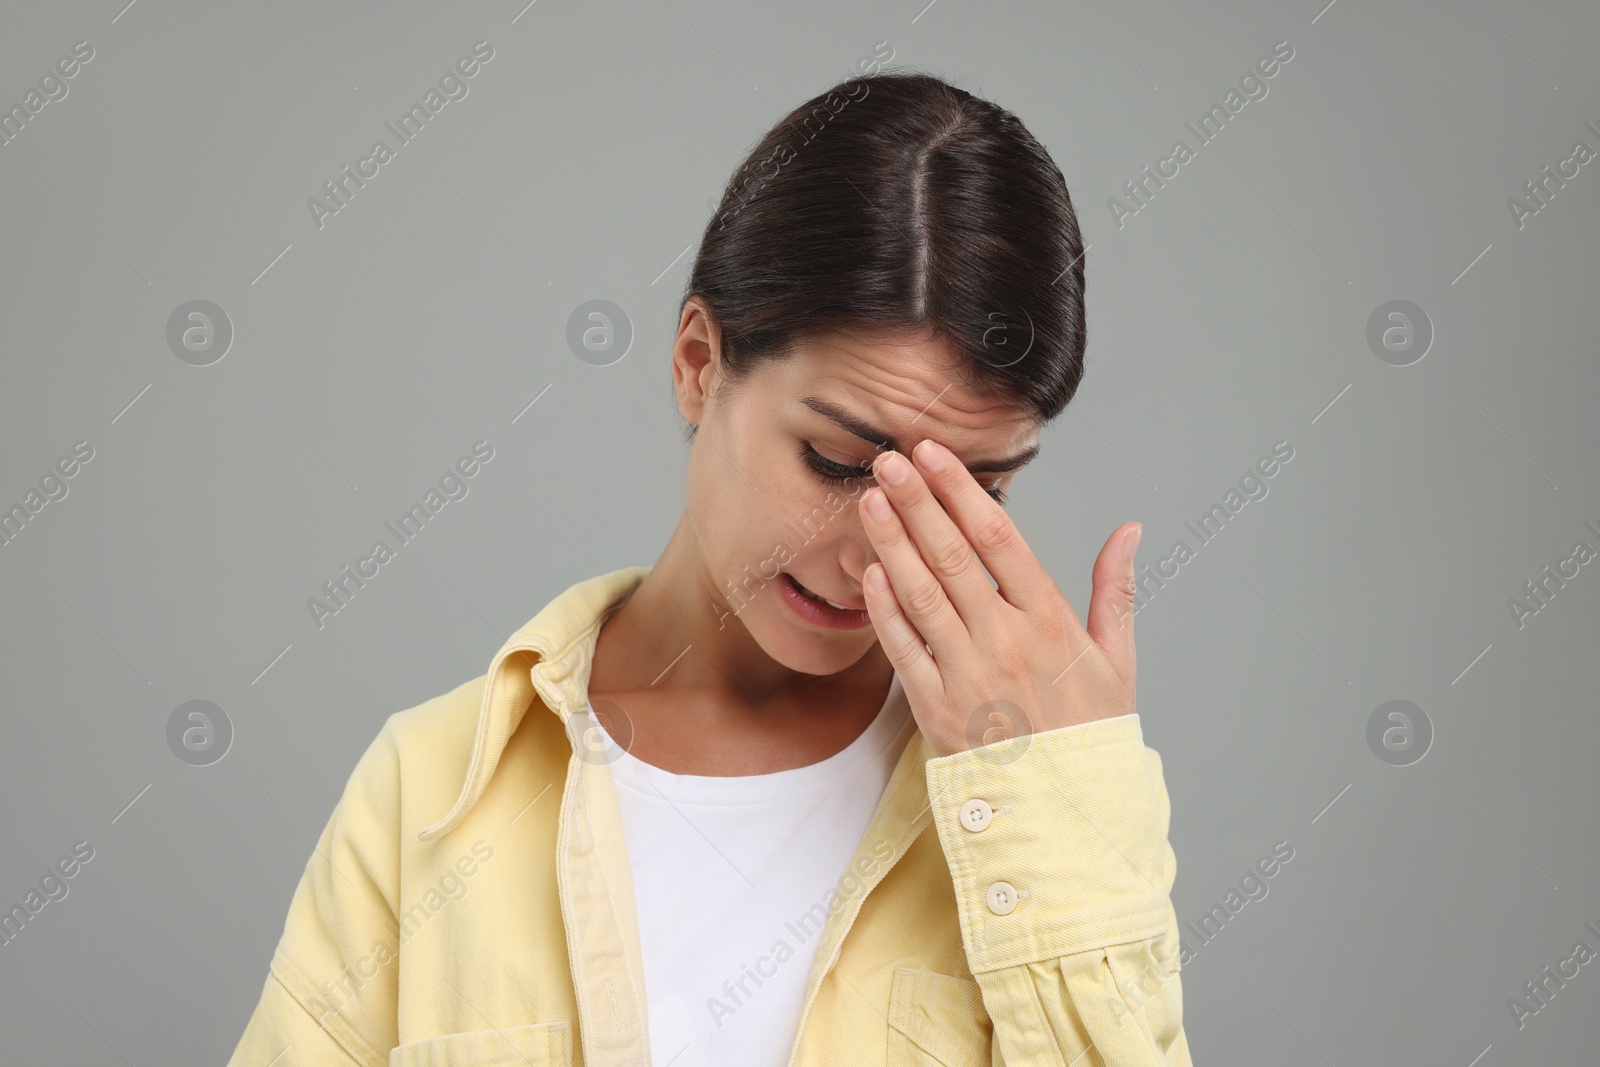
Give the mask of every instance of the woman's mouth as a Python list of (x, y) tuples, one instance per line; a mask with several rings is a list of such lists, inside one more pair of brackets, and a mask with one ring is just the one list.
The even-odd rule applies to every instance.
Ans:
[(816, 594), (799, 583), (787, 571), (781, 574), (782, 599), (802, 618), (815, 624), (835, 629), (858, 629), (870, 624), (870, 615), (865, 608), (852, 608), (831, 601)]
[(855, 610), (863, 610), (859, 608), (853, 608), (848, 605), (834, 602), (823, 597), (801, 584), (791, 575), (791, 579), (801, 592), (815, 600), (820, 601), (836, 609), (844, 611)]

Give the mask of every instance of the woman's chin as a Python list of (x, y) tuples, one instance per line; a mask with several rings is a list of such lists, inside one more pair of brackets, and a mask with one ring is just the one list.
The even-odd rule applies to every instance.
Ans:
[(764, 619), (760, 631), (753, 634), (757, 642), (771, 659), (796, 672), (819, 676), (838, 674), (856, 664), (876, 641), (876, 634), (870, 627), (864, 631), (847, 631), (808, 629), (789, 616), (776, 619)]

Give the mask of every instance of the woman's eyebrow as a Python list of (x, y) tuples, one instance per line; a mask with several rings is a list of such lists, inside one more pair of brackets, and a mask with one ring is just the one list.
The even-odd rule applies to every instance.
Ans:
[[(879, 449), (889, 449), (909, 456), (909, 450), (901, 448), (899, 443), (889, 434), (857, 418), (834, 403), (815, 396), (800, 397), (800, 402), (848, 432)], [(967, 468), (972, 474), (991, 473), (1006, 473), (1020, 469), (1037, 456), (1041, 447), (1036, 444), (1011, 457), (969, 464)]]

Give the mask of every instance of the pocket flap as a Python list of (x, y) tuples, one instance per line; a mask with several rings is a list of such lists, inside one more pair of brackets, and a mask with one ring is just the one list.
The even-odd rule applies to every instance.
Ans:
[(405, 1044), (392, 1049), (389, 1059), (389, 1067), (570, 1067), (572, 1061), (571, 1028), (566, 1020), (558, 1020), (524, 1026), (454, 1033)]
[(991, 1063), (993, 1026), (982, 1001), (981, 988), (975, 980), (900, 966), (892, 976), (888, 1020), (889, 1026), (943, 1067), (984, 1067)]

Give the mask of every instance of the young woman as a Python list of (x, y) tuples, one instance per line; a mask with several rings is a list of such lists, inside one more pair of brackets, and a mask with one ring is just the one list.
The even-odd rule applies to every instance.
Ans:
[(705, 232), (682, 305), (671, 371), (690, 437), (686, 509), (658, 560), (576, 582), (509, 638), (480, 677), (389, 719), (357, 766), (302, 876), (261, 997), (231, 1064), (830, 1067), (841, 1065), (1186, 1065), (1167, 797), (1159, 755), (1144, 744), (1136, 710), (1132, 608), (1137, 523), (1119, 526), (1097, 555), (1089, 610), (1081, 621), (1002, 507), (1006, 494), (1084, 374), (1084, 250), (1066, 184), (1048, 154), (1013, 114), (924, 73), (886, 72), (844, 82), (779, 121), (736, 172)]

